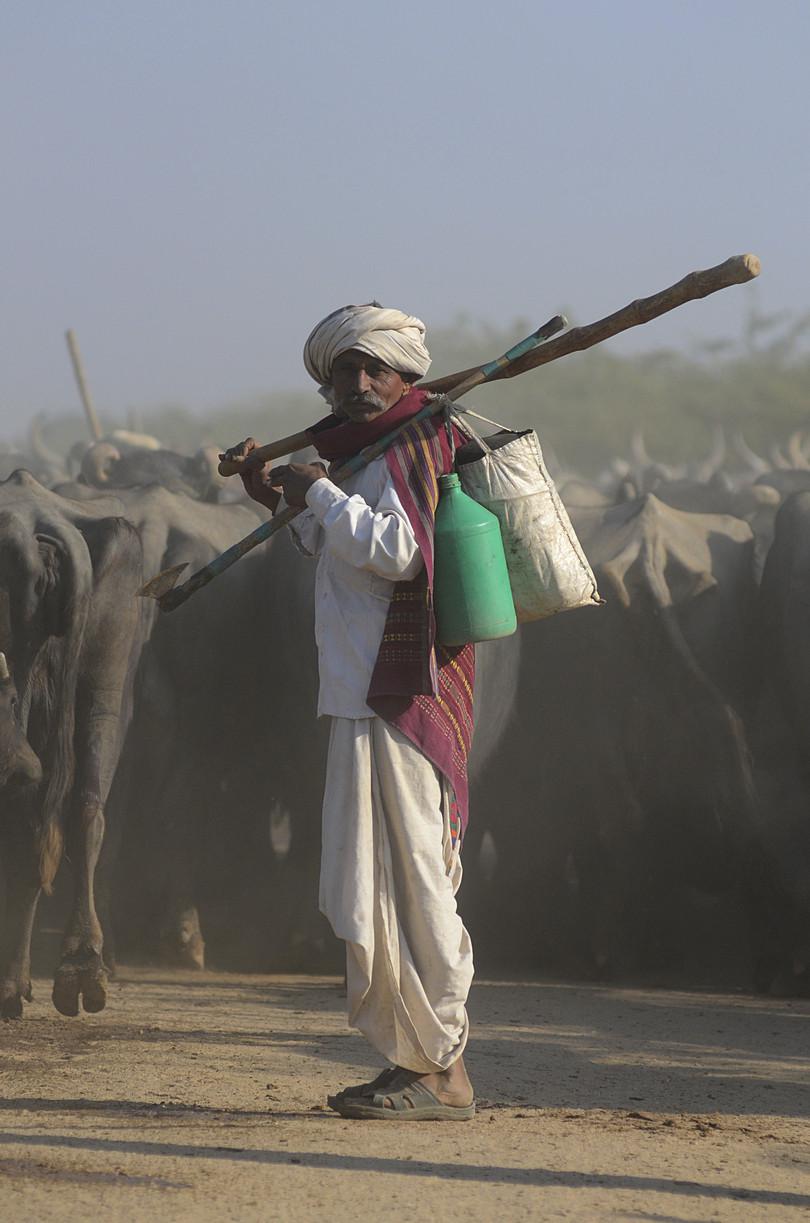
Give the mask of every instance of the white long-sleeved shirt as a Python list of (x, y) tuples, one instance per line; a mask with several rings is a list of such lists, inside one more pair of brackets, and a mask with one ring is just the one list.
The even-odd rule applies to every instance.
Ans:
[(315, 629), (319, 661), (319, 714), (356, 719), (374, 716), (365, 700), (384, 629), (387, 613), (395, 582), (414, 579), (424, 562), (407, 516), (395, 489), (384, 457), (375, 460), (340, 487), (325, 478), (313, 483), (306, 494), (307, 509), (289, 525), (299, 550), (318, 559), (315, 590)]

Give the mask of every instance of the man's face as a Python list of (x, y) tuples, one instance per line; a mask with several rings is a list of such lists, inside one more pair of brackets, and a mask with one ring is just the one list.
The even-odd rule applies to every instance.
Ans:
[(336, 412), (353, 421), (361, 423), (374, 419), (395, 405), (410, 388), (410, 384), (397, 372), (376, 358), (358, 350), (352, 349), (341, 354), (333, 363), (331, 377)]

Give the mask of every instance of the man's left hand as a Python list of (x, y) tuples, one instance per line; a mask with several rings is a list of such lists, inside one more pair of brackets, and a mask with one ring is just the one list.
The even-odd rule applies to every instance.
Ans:
[(326, 477), (326, 468), (322, 463), (308, 464), (292, 463), (274, 468), (270, 472), (269, 483), (276, 487), (280, 486), (283, 490), (284, 497), (288, 505), (298, 508), (306, 506), (306, 494), (310, 486), (318, 480)]

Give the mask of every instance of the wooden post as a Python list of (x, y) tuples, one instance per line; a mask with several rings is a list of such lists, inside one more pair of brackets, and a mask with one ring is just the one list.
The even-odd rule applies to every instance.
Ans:
[(70, 328), (65, 334), (76, 380), (93, 440), (98, 441), (103, 437), (100, 424), (87, 383), (83, 363), (74, 331)]

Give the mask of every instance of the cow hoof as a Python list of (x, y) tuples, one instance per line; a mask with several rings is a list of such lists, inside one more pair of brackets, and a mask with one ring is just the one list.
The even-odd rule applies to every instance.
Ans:
[(80, 974), (79, 989), (82, 999), (83, 1010), (88, 1013), (98, 1013), (106, 1007), (106, 990), (107, 980), (106, 973), (102, 970), (88, 970)]
[(56, 972), (52, 995), (53, 1004), (60, 1013), (72, 1018), (79, 1014), (79, 999), (86, 1013), (96, 1013), (104, 1009), (106, 1002), (107, 976), (100, 956), (94, 952), (85, 963), (68, 963), (60, 965)]
[(0, 1018), (5, 1021), (23, 1018), (23, 1000), (31, 1001), (32, 997), (30, 982), (24, 986), (16, 981), (8, 979), (0, 983)]
[(52, 993), (52, 1000), (55, 1007), (60, 1014), (69, 1017), (76, 1017), (79, 1013), (79, 990), (78, 973), (74, 970), (60, 970), (56, 973)]

